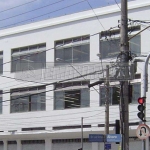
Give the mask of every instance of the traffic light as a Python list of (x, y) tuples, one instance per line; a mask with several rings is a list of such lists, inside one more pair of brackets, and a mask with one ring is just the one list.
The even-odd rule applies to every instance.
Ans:
[(145, 118), (144, 120), (145, 114), (144, 115), (145, 106), (144, 105), (145, 101), (145, 97), (142, 97), (138, 98), (138, 103), (139, 103), (138, 107), (137, 107), (139, 111), (137, 115), (143, 122), (145, 122)]

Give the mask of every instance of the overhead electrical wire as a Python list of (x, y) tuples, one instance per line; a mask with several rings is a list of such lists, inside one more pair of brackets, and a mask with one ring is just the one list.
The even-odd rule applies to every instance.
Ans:
[[(43, 122), (43, 123), (39, 120), (40, 121), (36, 121), (36, 125), (40, 124), (41, 125), (44, 123), (44, 125), (46, 121), (46, 123), (57, 123), (61, 121), (65, 121), (65, 123), (68, 119), (68, 121), (72, 120), (76, 120), (76, 121), (80, 120), (80, 118), (76, 116), (76, 117), (67, 118), (63, 118), (62, 120), (62, 118), (58, 120), (58, 119), (53, 120), (49, 119), (51, 120), (45, 120), (45, 122)], [(92, 119), (88, 119), (88, 118), (98, 116), (95, 118), (103, 119), (106, 117), (104, 116), (99, 116), (97, 115), (101, 114), (105, 112), (105, 110), (101, 110), (103, 111), (97, 110), (99, 111), (101, 112), (88, 116), (87, 116), (82, 117), (89, 120), (93, 120)], [(31, 121), (27, 122), (20, 123), (14, 122), (13, 122), (8, 125), (26, 125), (31, 123)], [(112, 114), (110, 116), (111, 119), (117, 117), (113, 115), (117, 113), (116, 112), (112, 112)], [(8, 121), (9, 123), (9, 120), (3, 120), (2, 118), (2, 121), (5, 121), (5, 125)], [(133, 112), (137, 113), (137, 111), (133, 111), (128, 113), (133, 113)], [(81, 114), (83, 115), (84, 113), (88, 113), (88, 111), (86, 111)], [(21, 119), (22, 120), (25, 118), (20, 118), (19, 121)], [(39, 117), (42, 118), (43, 118), (43, 116)], [(0, 124), (0, 125), (4, 125), (2, 124)], [(95, 112), (94, 110), (93, 112)], [(134, 113), (133, 115), (135, 115)], [(44, 118), (46, 118), (45, 116)], [(11, 119), (12, 119), (11, 117), (10, 121)], [(49, 117), (50, 119), (50, 116)], [(35, 123), (35, 120), (34, 121)], [(72, 121), (71, 122), (72, 124)]]
[(49, 6), (59, 3), (65, 0), (59, 0), (59, 1), (51, 3), (41, 7), (28, 11), (22, 13), (9, 17), (5, 18), (0, 20), (0, 22), (3, 21), (14, 18), (15, 17), (16, 17), (29, 13), (37, 10), (42, 9)]
[(86, 1), (90, 7), (94, 14), (96, 18), (104, 30), (105, 30), (105, 29), (103, 25), (99, 19), (91, 5), (88, 0), (86, 0)]
[(2, 13), (6, 11), (12, 10), (12, 9), (20, 7), (34, 2), (39, 0), (34, 0), (32, 1), (18, 5), (4, 10), (0, 11), (0, 13)]
[(24, 22), (32, 20), (37, 18), (42, 17), (55, 12), (68, 8), (81, 3), (85, 2), (87, 0), (82, 0), (82, 1), (69, 5), (59, 9), (46, 13), (35, 17), (32, 17), (32, 18), (21, 21), (19, 21), (19, 22), (8, 25), (0, 27), (0, 29), (3, 29), (8, 27), (12, 27), (13, 25), (17, 25)]

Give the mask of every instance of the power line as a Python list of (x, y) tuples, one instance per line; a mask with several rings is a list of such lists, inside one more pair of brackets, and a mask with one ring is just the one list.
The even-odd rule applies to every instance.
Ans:
[(105, 30), (104, 26), (103, 26), (95, 12), (88, 0), (86, 0), (86, 1), (90, 7), (94, 14), (96, 18), (104, 30)]
[[(71, 78), (59, 81), (57, 81), (50, 83), (44, 85), (44, 86), (53, 85), (55, 84), (64, 82), (72, 80), (77, 78), (81, 78), (81, 77), (89, 75), (89, 74), (84, 74), (86, 75), (82, 75), (75, 77)], [(24, 96), (19, 97), (14, 99), (2, 101), (0, 103), (14, 100), (27, 97), (35, 95), (44, 93), (52, 91), (55, 91), (53, 90), (46, 90), (48, 91), (41, 92), (34, 94), (32, 94)], [(1, 94), (11, 93), (12, 92), (5, 92)], [(96, 73), (94, 72), (92, 74), (91, 72), (90, 75)], [(43, 86), (42, 84), (41, 86)]]
[(38, 0), (34, 0), (20, 5), (18, 5), (14, 7), (12, 7), (8, 9), (1, 11), (0, 12), (0, 13), (11, 10), (12, 9), (23, 6), (24, 5), (28, 5), (26, 4), (32, 3)]
[(18, 14), (10, 17), (5, 18), (0, 20), (0, 22), (5, 20), (9, 19), (22, 15), (35, 11), (49, 6), (59, 3), (65, 0), (62, 0), (52, 3), (49, 4), (35, 9), (28, 11), (27, 11), (23, 13)]
[(114, 0), (120, 10), (121, 10), (121, 8), (116, 0)]
[[(45, 120), (47, 124), (48, 123), (56, 123), (62, 121), (67, 121), (67, 120), (69, 121), (73, 119), (74, 121), (75, 119), (79, 120), (79, 117), (70, 117), (72, 118), (67, 119), (69, 118), (65, 118), (57, 120), (58, 119), (53, 120), (49, 119), (51, 120)], [(84, 118), (90, 120), (92, 120), (87, 118), (93, 117), (105, 112), (105, 110), (100, 111), (101, 110), (95, 110), (93, 111), (87, 111), (76, 113), (77, 114), (91, 113), (96, 112), (98, 111), (100, 113), (92, 115), (83, 117)], [(17, 123), (11, 123), (8, 125), (13, 125), (11, 124), (18, 125), (25, 125), (29, 123), (30, 125), (31, 121), (29, 122), (23, 122), (23, 124)], [(45, 118), (53, 117), (51, 116), (41, 116), (39, 117), (38, 118), (39, 119), (44, 117)], [(117, 113), (115, 112), (114, 111), (111, 115), (113, 116), (110, 118), (114, 118), (117, 117), (113, 115)], [(6, 120), (2, 119), (1, 121), (6, 121), (6, 122), (12, 119), (13, 118), (11, 118)], [(25, 120), (30, 118), (19, 118), (19, 120)], [(98, 116), (98, 118), (104, 119), (104, 116)], [(36, 126), (38, 123), (43, 124), (39, 122), (42, 122), (37, 120), (36, 122)], [(61, 115), (53, 115), (54, 118), (54, 116), (56, 117), (63, 116)], [(138, 111), (131, 111), (128, 113), (131, 113), (135, 112), (135, 113)], [(64, 116), (70, 115), (68, 114), (64, 114)], [(37, 117), (33, 117), (33, 118), (37, 118)], [(112, 108), (115, 109), (116, 111), (116, 108)], [(72, 113), (70, 114), (75, 114), (73, 113)], [(46, 123), (44, 122), (43, 122), (44, 124)], [(86, 108), (85, 106), (84, 108)], [(0, 125), (2, 125), (1, 123)], [(35, 123), (35, 120), (34, 121)]]
[(62, 8), (52, 11), (48, 13), (43, 14), (36, 17), (35, 17), (21, 21), (16, 23), (5, 26), (0, 27), (2, 29), (7, 28), (5, 27), (9, 27), (13, 25), (17, 25), (17, 24), (21, 23), (32, 20), (33, 19), (35, 19), (49, 14), (62, 10), (73, 6), (86, 1), (87, 0), (82, 0), (82, 1), (72, 4)]

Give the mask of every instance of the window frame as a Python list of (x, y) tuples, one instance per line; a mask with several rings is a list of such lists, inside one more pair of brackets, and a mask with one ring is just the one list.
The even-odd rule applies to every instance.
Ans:
[[(55, 66), (59, 66), (64, 64), (73, 63), (82, 63), (89, 62), (90, 60), (90, 35), (83, 35), (85, 36), (80, 36), (66, 39), (60, 40), (55, 41), (54, 45), (55, 44), (54, 58), (54, 62)], [(78, 46), (85, 46), (83, 45), (88, 45), (89, 49), (88, 50), (88, 58), (87, 62), (86, 60), (84, 61), (74, 62), (74, 50), (75, 50), (74, 48)], [(64, 55), (65, 52), (63, 51), (68, 48), (69, 48), (71, 49), (71, 62), (65, 62), (62, 58), (62, 62), (59, 63), (56, 59), (57, 57), (56, 55), (57, 51), (62, 50), (63, 50), (62, 54)], [(76, 39), (80, 39), (80, 41), (75, 41)], [(61, 43), (59, 44), (57, 46), (57, 43)], [(84, 39), (85, 37), (85, 41)]]
[[(46, 43), (39, 43), (41, 44), (37, 44), (21, 47), (11, 49), (11, 71), (12, 73), (24, 71), (28, 71), (30, 69), (26, 70), (27, 69), (23, 70), (19, 70), (21, 69), (17, 70), (16, 68), (14, 69), (15, 64), (13, 63), (18, 61), (19, 65), (21, 65), (22, 61), (21, 63), (20, 61), (24, 59), (20, 59), (16, 60), (18, 59), (15, 57), (24, 57), (26, 58), (23, 58), (28, 60), (26, 61), (28, 65), (28, 66), (32, 63), (30, 59), (30, 58), (32, 58), (27, 56), (30, 55), (32, 56), (33, 53), (33, 55), (36, 54), (38, 55), (44, 53), (44, 57), (45, 57), (44, 63), (41, 61), (39, 61), (39, 64), (41, 64), (41, 67), (33, 69), (31, 67), (30, 70), (34, 70), (41, 69), (45, 67), (46, 67)], [(33, 59), (33, 64), (36, 63), (38, 62), (35, 62)], [(14, 61), (13, 58), (16, 58)], [(33, 48), (34, 46), (34, 50)]]
[[(30, 88), (26, 87), (13, 89), (10, 90), (11, 95), (10, 93), (10, 113), (23, 113), (28, 112), (45, 111), (46, 109), (46, 95), (45, 90), (46, 92), (46, 86), (37, 86), (35, 87), (28, 87)], [(16, 101), (16, 102), (20, 101), (22, 103), (23, 98), (25, 101), (26, 104), (27, 102), (27, 110), (23, 109), (21, 111), (19, 107), (18, 110), (14, 110), (13, 105), (18, 105), (15, 102)], [(40, 110), (36, 109), (33, 109), (33, 103), (34, 99), (33, 97), (35, 96), (40, 96)], [(43, 100), (42, 98), (44, 95), (44, 106), (43, 104)], [(36, 106), (38, 103), (38, 98), (36, 101)], [(45, 109), (41, 109), (43, 106), (44, 108)], [(13, 100), (14, 102), (12, 102)], [(15, 98), (16, 96), (16, 99)], [(22, 108), (22, 105), (21, 106)]]
[[(132, 80), (130, 83), (130, 85), (139, 84), (140, 84), (140, 91), (139, 98), (141, 95), (141, 79), (134, 79), (136, 80)], [(106, 87), (104, 85), (100, 85), (99, 88), (100, 93), (99, 102), (99, 106), (103, 106), (106, 105), (101, 103), (104, 103), (100, 100), (103, 99), (103, 97), (101, 97), (101, 88), (102, 88)], [(110, 84), (110, 88), (117, 87), (121, 86), (120, 85), (118, 82), (114, 82)], [(138, 103), (134, 103), (133, 99), (134, 95), (133, 97), (134, 92), (133, 94), (134, 90), (132, 85), (132, 96), (131, 103), (128, 103), (132, 105), (136, 104)], [(112, 93), (110, 93), (111, 95), (111, 102), (108, 104), (111, 106), (115, 106), (119, 105), (119, 103), (117, 104), (113, 104), (112, 99), (113, 101), (112, 97), (113, 97)], [(105, 98), (107, 97), (104, 97), (104, 99)]]
[[(120, 49), (119, 46), (120, 42), (120, 38), (121, 37), (117, 36), (116, 37), (108, 39), (109, 40), (106, 39), (100, 40), (100, 46), (99, 51), (101, 55), (101, 59), (110, 59), (118, 57), (116, 56), (120, 53)], [(104, 53), (102, 52), (104, 51), (102, 47), (102, 42), (108, 42), (106, 43), (110, 42), (110, 44), (113, 44), (114, 41), (116, 43), (114, 44), (115, 46), (119, 48), (118, 51), (112, 52), (110, 54), (103, 57)], [(139, 46), (140, 52), (138, 52), (136, 53), (130, 48), (134, 45), (137, 45), (132, 43), (134, 42), (129, 41), (129, 50), (133, 53), (134, 53), (136, 54), (134, 55), (140, 56), (141, 52), (141, 35), (137, 35), (137, 36), (130, 40), (133, 40), (138, 37), (140, 41), (140, 45)], [(118, 46), (117, 45), (117, 43), (119, 43)], [(134, 33), (132, 36), (135, 35)], [(111, 55), (110, 56), (110, 57), (107, 56)], [(108, 48), (108, 43), (107, 46)], [(112, 47), (111, 45), (110, 47)], [(119, 42), (118, 41), (119, 39)]]
[[(84, 101), (83, 97), (81, 96), (83, 96), (82, 93), (83, 95), (82, 91), (83, 89), (88, 90), (89, 90), (87, 85), (89, 84), (89, 81), (76, 81), (72, 82), (67, 82), (64, 84), (69, 84), (73, 83), (78, 84), (77, 82), (81, 83), (84, 82), (83, 85), (79, 86), (80, 85), (74, 85), (74, 86), (72, 85), (61, 88), (59, 87), (57, 90), (57, 85), (54, 85), (54, 104), (53, 106), (54, 110), (64, 110), (78, 108), (85, 108), (90, 106), (90, 91), (88, 92), (89, 96), (89, 99), (86, 101), (88, 101), (87, 105), (88, 104), (87, 106), (82, 105)], [(80, 106), (68, 107), (66, 109), (65, 103), (68, 103), (64, 101), (66, 100), (69, 101), (72, 101), (70, 100), (65, 99), (65, 94), (68, 92), (72, 92), (74, 91), (80, 91), (80, 96), (79, 103), (80, 101)], [(55, 99), (57, 98), (56, 94), (57, 96), (57, 92), (62, 92), (63, 97), (61, 98), (62, 102), (63, 105), (59, 108), (58, 109), (56, 103), (60, 101), (60, 100)], [(62, 84), (63, 86), (63, 83)]]

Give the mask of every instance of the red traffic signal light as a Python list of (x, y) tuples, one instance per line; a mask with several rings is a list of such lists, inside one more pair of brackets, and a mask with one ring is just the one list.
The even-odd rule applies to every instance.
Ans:
[(144, 120), (145, 116), (144, 112), (145, 108), (144, 104), (145, 102), (145, 97), (142, 97), (138, 98), (138, 103), (139, 103), (138, 107), (137, 107), (139, 111), (137, 115), (143, 122), (145, 122), (145, 118)]
[(138, 97), (138, 103), (140, 104), (144, 104), (145, 102), (145, 98), (144, 97), (140, 97), (139, 99)]

